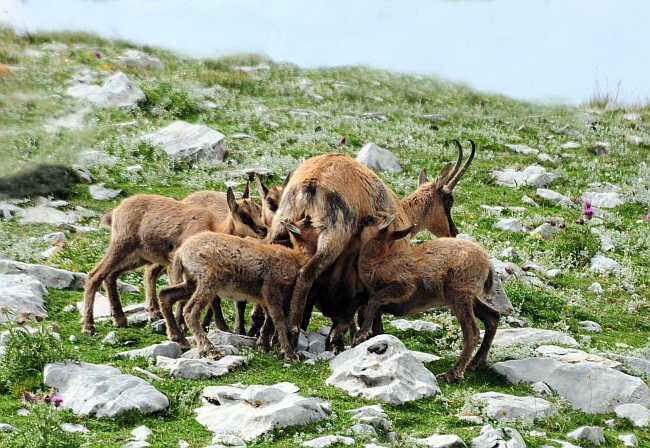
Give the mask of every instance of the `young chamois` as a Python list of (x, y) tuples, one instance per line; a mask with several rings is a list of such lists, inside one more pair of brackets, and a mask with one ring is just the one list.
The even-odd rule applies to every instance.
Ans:
[[(188, 205), (164, 196), (141, 194), (125, 199), (120, 205), (105, 216), (103, 222), (111, 227), (111, 238), (108, 250), (103, 258), (89, 274), (86, 282), (84, 294), (84, 318), (83, 333), (96, 334), (93, 312), (95, 294), (102, 282), (107, 293), (116, 327), (123, 327), (128, 324), (122, 308), (117, 289), (117, 279), (121, 274), (151, 263), (162, 265), (170, 265), (174, 252), (188, 236), (207, 231), (248, 236), (257, 234), (248, 224), (242, 221), (233, 191), (229, 187), (227, 195), (228, 202), (231, 212), (224, 221), (219, 220), (215, 214), (205, 208)], [(146, 307), (151, 317), (157, 316), (161, 312), (155, 296), (155, 284), (148, 288), (146, 296)], [(266, 228), (259, 228), (258, 232), (265, 232)]]
[[(395, 216), (387, 218), (372, 217), (369, 224), (361, 232), (361, 247), (358, 265), (360, 279), (370, 292), (366, 316), (353, 341), (354, 346), (370, 338), (373, 320), (377, 311), (387, 312), (396, 316), (408, 316), (433, 308), (450, 308), (461, 326), (463, 337), (463, 345), (460, 357), (448, 372), (438, 375), (438, 379), (452, 382), (461, 378), (465, 369), (474, 370), (485, 363), (500, 319), (500, 313), (480, 298), (492, 293), (494, 269), (488, 253), (478, 244), (466, 239), (440, 238), (406, 249), (392, 250), (391, 246), (412, 233), (413, 226), (400, 230), (391, 230), (390, 225)], [(481, 345), (471, 362), (470, 358), (479, 338), (479, 329), (474, 317), (484, 322), (485, 332)]]
[(288, 329), (286, 316), (296, 277), (302, 265), (312, 256), (316, 249), (316, 231), (320, 224), (307, 217), (293, 225), (286, 223), (282, 224), (288, 229), (293, 248), (272, 244), (264, 244), (223, 234), (204, 232), (187, 239), (177, 251), (170, 269), (170, 276), (176, 284), (163, 288), (160, 293), (161, 307), (167, 322), (169, 340), (178, 342), (183, 349), (190, 349), (189, 343), (177, 325), (171, 310), (176, 301), (186, 300), (183, 311), (188, 327), (196, 339), (201, 355), (219, 359), (223, 354), (211, 344), (199, 322), (201, 310), (216, 296), (235, 301), (253, 301), (264, 309), (266, 318), (261, 330), (258, 347), (263, 351), (269, 351), (270, 333), (275, 326), (284, 358), (297, 363), (298, 358), (288, 338)]
[(270, 189), (264, 185), (259, 174), (255, 172), (255, 179), (257, 187), (262, 199), (262, 222), (268, 227), (270, 227), (282, 197), (284, 189), (287, 185), (291, 176), (290, 171), (281, 185), (273, 187)]
[[(330, 154), (310, 158), (297, 169), (285, 189), (268, 237), (270, 241), (283, 240), (285, 232), (280, 222), (294, 222), (306, 215), (317, 217), (321, 225), (318, 229), (318, 248), (315, 254), (302, 268), (297, 279), (291, 306), (290, 321), (292, 341), (296, 345), (298, 333), (308, 299), (308, 295), (318, 278), (319, 290), (314, 299), (316, 306), (335, 322), (329, 337), (342, 347), (342, 335), (353, 323), (340, 320), (354, 300), (358, 291), (356, 278), (356, 258), (358, 254), (358, 234), (362, 217), (398, 213), (397, 223), (403, 227), (416, 222), (415, 232), (425, 228), (439, 237), (455, 237), (458, 232), (450, 213), (454, 200), (452, 191), (474, 158), (475, 146), (472, 141), (472, 154), (462, 167), (462, 146), (455, 140), (460, 153), (453, 169), (451, 163), (446, 164), (433, 182), (429, 181), (424, 170), (420, 173), (418, 189), (401, 202), (374, 172), (348, 156), (341, 154)], [(407, 240), (395, 242), (394, 250), (407, 247)]]

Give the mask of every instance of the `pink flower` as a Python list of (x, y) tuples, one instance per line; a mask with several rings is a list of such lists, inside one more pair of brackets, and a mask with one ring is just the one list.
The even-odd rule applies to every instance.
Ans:
[(96, 50), (93, 53), (94, 56), (99, 59), (102, 56), (100, 52)]
[(646, 216), (647, 217), (645, 218), (650, 220), (650, 214), (649, 212)]
[(584, 204), (586, 209), (590, 209), (592, 205), (591, 202), (587, 201), (586, 200)]
[(348, 139), (344, 136), (342, 137), (341, 137), (340, 141), (340, 145), (342, 145), (346, 144), (347, 140)]
[(594, 214), (594, 210), (590, 208), (588, 208), (584, 210), (583, 213), (587, 219), (591, 219)]
[(54, 405), (56, 407), (60, 406), (63, 402), (63, 397), (60, 395), (56, 393), (54, 394), (53, 394), (51, 398)]

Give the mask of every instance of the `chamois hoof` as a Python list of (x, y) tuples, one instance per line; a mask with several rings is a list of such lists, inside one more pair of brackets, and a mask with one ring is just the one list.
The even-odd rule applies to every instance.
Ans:
[(300, 363), (299, 356), (298, 358), (297, 354), (292, 352), (293, 353), (284, 353), (284, 356), (285, 360), (295, 363)]
[(442, 374), (436, 375), (437, 382), (438, 381), (444, 381), (447, 383), (452, 383), (458, 380), (463, 377), (462, 372), (459, 376), (455, 374), (450, 371), (449, 371)]
[(199, 350), (199, 355), (204, 358), (215, 360), (218, 360), (224, 357), (225, 355), (222, 351), (213, 346), (213, 347), (203, 350)]
[(84, 334), (93, 335), (97, 334), (97, 330), (95, 324), (87, 324), (89, 325), (84, 325), (82, 331)]
[(370, 338), (370, 335), (366, 332), (358, 331), (360, 332), (357, 332), (351, 344), (352, 347), (355, 347), (366, 341)]
[(114, 325), (115, 327), (120, 328), (127, 327), (128, 325), (128, 321), (126, 317), (127, 316), (122, 316), (118, 318), (114, 318)]
[(474, 359), (467, 365), (466, 370), (473, 371), (475, 371), (481, 367), (486, 364), (486, 360), (480, 359), (481, 360)]
[(148, 319), (149, 323), (152, 323), (164, 318), (164, 317), (161, 311), (159, 310), (155, 310), (153, 311), (149, 311), (149, 315)]

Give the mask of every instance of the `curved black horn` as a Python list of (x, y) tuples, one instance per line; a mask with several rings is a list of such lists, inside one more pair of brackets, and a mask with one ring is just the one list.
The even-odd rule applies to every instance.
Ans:
[[(468, 168), (472, 161), (475, 155), (476, 146), (474, 140), (468, 140), (471, 145), (471, 152), (468, 158), (462, 168), (457, 172), (455, 167), (454, 169), (454, 173), (450, 180), (446, 183), (445, 188), (451, 191), (456, 185), (465, 172)], [(453, 140), (457, 143), (460, 151), (461, 145), (457, 140)]]
[(462, 146), (458, 140), (454, 139), (453, 142), (457, 145), (458, 149), (458, 157), (455, 165), (451, 173), (449, 173), (448, 178), (452, 180), (457, 173), (461, 165), (463, 156), (463, 151)]

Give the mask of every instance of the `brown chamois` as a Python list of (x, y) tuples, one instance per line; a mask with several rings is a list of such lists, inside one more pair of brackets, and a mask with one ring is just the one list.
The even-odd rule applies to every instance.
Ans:
[[(329, 269), (329, 273), (322, 280), (328, 287), (317, 300), (319, 309), (328, 308), (329, 317), (343, 316), (356, 296), (356, 280), (347, 277), (354, 276), (355, 260), (358, 254), (357, 237), (362, 218), (379, 214), (398, 214), (398, 224), (403, 227), (416, 222), (414, 230), (427, 229), (439, 237), (455, 237), (458, 232), (451, 216), (453, 201), (452, 190), (469, 166), (475, 153), (475, 146), (472, 141), (472, 154), (462, 168), (462, 146), (456, 141), (460, 153), (453, 171), (451, 162), (446, 164), (433, 182), (429, 182), (423, 169), (420, 175), (420, 184), (417, 191), (400, 201), (375, 173), (349, 156), (341, 154), (330, 154), (310, 158), (299, 167), (285, 188), (275, 219), (272, 224), (268, 239), (272, 241), (283, 240), (285, 234), (281, 222), (294, 222), (306, 215), (317, 217), (320, 224), (317, 251), (301, 270), (298, 276), (291, 306), (290, 321), (292, 340), (295, 345), (310, 290), (319, 276)], [(331, 334), (332, 340), (337, 339), (337, 344), (342, 345), (340, 332), (344, 332), (352, 323), (342, 322), (340, 327), (335, 323)], [(395, 249), (407, 246), (407, 241), (396, 242)]]
[(292, 173), (290, 171), (281, 185), (273, 187), (270, 189), (264, 185), (259, 174), (255, 172), (255, 179), (257, 187), (262, 199), (262, 222), (268, 227), (270, 227), (280, 202), (283, 192), (289, 181)]
[[(366, 316), (353, 341), (353, 346), (368, 339), (372, 332), (371, 326), (376, 312), (380, 311), (399, 316), (409, 316), (433, 308), (449, 308), (459, 321), (463, 336), (463, 345), (460, 357), (448, 372), (438, 375), (438, 379), (452, 382), (462, 377), (465, 369), (474, 370), (485, 364), (500, 318), (500, 313), (480, 298), (492, 293), (494, 269), (486, 250), (478, 244), (466, 239), (438, 238), (408, 249), (391, 250), (391, 245), (411, 234), (413, 226), (400, 230), (391, 230), (390, 225), (395, 216), (387, 218), (372, 217), (369, 224), (361, 231), (361, 247), (358, 264), (360, 279), (370, 292)], [(485, 329), (483, 340), (474, 358), (469, 362), (480, 335), (475, 317), (483, 322)]]
[[(267, 226), (261, 222), (262, 209), (250, 196), (249, 182), (247, 182), (242, 198), (236, 201), (238, 218), (243, 223), (247, 225), (246, 234), (233, 233), (235, 236), (265, 238), (267, 230)], [(210, 190), (200, 190), (184, 198), (181, 202), (188, 205), (203, 207), (213, 212), (219, 220), (226, 221), (231, 213), (226, 193), (217, 192)], [(208, 309), (203, 321), (204, 328), (208, 326), (214, 314), (217, 328), (223, 331), (231, 331), (223, 316), (219, 298), (215, 298)], [(144, 278), (146, 291), (154, 291), (153, 301), (155, 299), (155, 288), (158, 276), (166, 266), (155, 264), (146, 265)], [(243, 303), (243, 309), (238, 308), (235, 317), (234, 331), (239, 334), (244, 334), (244, 327), (245, 303)], [(179, 307), (177, 311), (177, 320), (182, 323), (182, 318)]]
[(298, 358), (289, 340), (286, 314), (288, 310), (296, 277), (302, 265), (312, 256), (316, 249), (316, 229), (319, 225), (308, 217), (294, 224), (283, 223), (289, 232), (293, 248), (275, 244), (262, 244), (255, 241), (206, 231), (188, 238), (176, 252), (170, 271), (171, 280), (178, 283), (161, 289), (160, 296), (162, 311), (166, 319), (169, 339), (178, 342), (183, 349), (190, 349), (189, 343), (177, 325), (172, 313), (172, 307), (175, 302), (186, 300), (183, 311), (188, 327), (196, 339), (201, 355), (216, 358), (224, 356), (208, 339), (199, 321), (201, 311), (215, 296), (234, 301), (253, 301), (264, 309), (266, 316), (260, 335), (258, 347), (263, 351), (269, 351), (270, 332), (275, 326), (284, 356), (287, 360), (298, 362)]
[[(105, 224), (111, 226), (111, 240), (106, 254), (89, 274), (85, 285), (83, 333), (96, 334), (93, 312), (95, 294), (102, 282), (107, 293), (116, 327), (123, 327), (128, 324), (122, 308), (117, 288), (117, 279), (121, 274), (151, 263), (169, 265), (173, 257), (174, 252), (189, 236), (205, 231), (242, 235), (252, 235), (256, 233), (243, 221), (238, 213), (238, 205), (231, 187), (227, 193), (228, 202), (231, 212), (225, 221), (220, 221), (214, 213), (204, 208), (184, 204), (171, 198), (157, 195), (141, 194), (125, 199), (120, 205), (106, 215), (103, 220)], [(155, 295), (155, 286), (147, 290), (146, 307), (151, 316), (156, 316), (160, 311)]]

